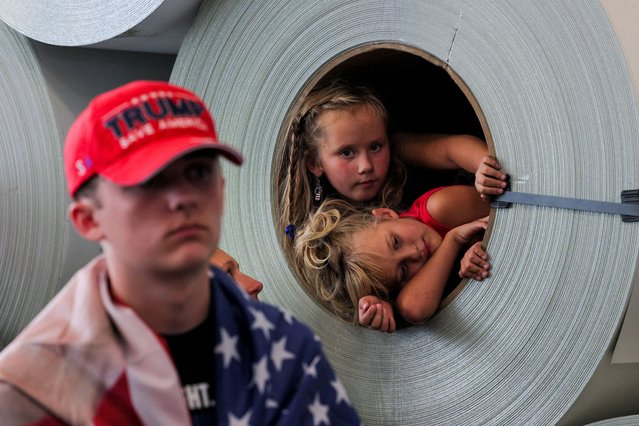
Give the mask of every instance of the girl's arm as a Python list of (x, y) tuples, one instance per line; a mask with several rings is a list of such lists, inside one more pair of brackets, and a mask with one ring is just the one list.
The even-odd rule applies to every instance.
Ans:
[(461, 168), (475, 175), (475, 186), (482, 195), (488, 196), (501, 194), (506, 186), (507, 175), (499, 171), (501, 166), (494, 158), (490, 156), (485, 142), (479, 138), (469, 135), (424, 134), (406, 133), (401, 133), (394, 136), (394, 145), (398, 156), (405, 164), (421, 167), (441, 170), (456, 169)]
[(490, 212), (490, 205), (482, 200), (481, 196), (473, 187), (461, 185), (452, 185), (444, 188), (434, 193), (428, 199), (426, 209), (433, 218), (439, 222), (452, 228), (468, 223), (479, 218), (487, 216)]
[(399, 158), (407, 164), (434, 169), (443, 170), (461, 168), (474, 174), (481, 164), (481, 159), (489, 154), (487, 146), (483, 140), (474, 136), (468, 135), (400, 133), (394, 136), (393, 143)]
[(488, 221), (488, 217), (459, 226), (448, 232), (439, 247), (422, 267), (404, 286), (399, 293), (396, 302), (398, 310), (402, 317), (411, 324), (422, 324), (434, 315), (439, 305), (449, 275), (454, 265), (459, 250), (471, 241), (477, 234), (486, 229)]

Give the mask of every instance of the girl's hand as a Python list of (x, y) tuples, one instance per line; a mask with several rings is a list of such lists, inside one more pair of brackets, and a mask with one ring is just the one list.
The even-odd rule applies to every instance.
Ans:
[(482, 158), (481, 163), (475, 174), (475, 186), (478, 192), (480, 193), (483, 200), (489, 202), (495, 196), (502, 194), (507, 186), (507, 175), (500, 172), (501, 166), (492, 156), (486, 156)]
[(393, 309), (389, 302), (375, 296), (370, 295), (360, 298), (359, 303), (359, 324), (367, 328), (374, 330), (391, 333), (395, 331), (396, 327), (396, 323), (394, 318)]
[(468, 249), (461, 261), (461, 267), (459, 273), (459, 278), (468, 278), (480, 281), (489, 276), (490, 263), (487, 261), (488, 257), (486, 252), (483, 247), (481, 242), (477, 242)]
[(448, 233), (452, 233), (453, 236), (456, 242), (461, 245), (468, 245), (473, 243), (478, 240), (483, 232), (487, 228), (488, 222), (488, 216), (456, 227)]

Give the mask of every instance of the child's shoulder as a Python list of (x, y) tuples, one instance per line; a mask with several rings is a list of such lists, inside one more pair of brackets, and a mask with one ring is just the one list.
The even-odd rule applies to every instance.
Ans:
[(489, 205), (482, 200), (479, 194), (474, 187), (463, 185), (454, 185), (441, 188), (432, 194), (427, 200), (426, 208), (431, 216), (436, 220), (448, 226), (453, 227), (466, 223), (488, 214)]

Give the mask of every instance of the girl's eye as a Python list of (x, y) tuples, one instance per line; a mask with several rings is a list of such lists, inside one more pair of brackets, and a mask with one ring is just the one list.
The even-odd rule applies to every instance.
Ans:
[(346, 157), (348, 158), (353, 156), (354, 155), (354, 151), (351, 149), (346, 149), (341, 152), (341, 156)]
[(397, 250), (398, 248), (399, 250), (401, 243), (400, 245), (400, 240), (396, 237), (394, 236), (392, 241), (393, 243), (393, 248)]
[(400, 263), (400, 282), (402, 282), (403, 283), (406, 279), (408, 272), (408, 268), (406, 264), (402, 263), (401, 265)]
[(377, 143), (373, 143), (370, 147), (370, 151), (373, 152), (377, 152), (381, 150), (383, 146), (381, 143), (375, 142)]

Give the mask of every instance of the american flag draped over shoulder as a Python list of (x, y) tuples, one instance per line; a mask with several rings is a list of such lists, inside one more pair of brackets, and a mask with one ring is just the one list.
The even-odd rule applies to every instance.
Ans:
[(162, 341), (129, 307), (114, 303), (109, 294), (105, 259), (101, 255), (80, 270), (25, 330), (0, 353), (0, 424), (17, 424), (174, 425), (227, 425), (305, 425), (320, 426), (361, 424), (343, 388), (323, 354), (320, 344), (308, 328), (277, 308), (249, 300), (231, 279), (219, 269), (211, 280), (212, 298), (210, 321), (205, 321), (206, 334), (196, 335), (195, 344), (186, 346), (185, 357), (177, 364), (190, 366), (197, 376), (193, 382), (183, 384), (181, 374)]
[(219, 425), (297, 425), (325, 426), (336, 425), (359, 425), (360, 421), (348, 398), (346, 392), (323, 353), (320, 342), (310, 329), (285, 312), (273, 306), (249, 300), (222, 271), (216, 269), (212, 282), (213, 306), (216, 328), (215, 362), (216, 368), (216, 408)]

